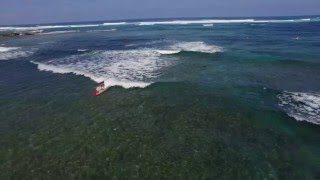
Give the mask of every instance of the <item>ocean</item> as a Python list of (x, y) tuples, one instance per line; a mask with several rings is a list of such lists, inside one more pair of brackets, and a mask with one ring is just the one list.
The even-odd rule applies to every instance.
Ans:
[[(316, 16), (305, 17), (226, 18), (166, 19), (133, 20), (114, 22), (96, 22), (9, 26), (0, 26), (0, 34), (30, 32), (35, 34), (0, 38), (0, 179), (291, 179), (320, 179), (320, 18)], [(100, 96), (93, 96), (96, 86), (102, 80), (111, 88)]]

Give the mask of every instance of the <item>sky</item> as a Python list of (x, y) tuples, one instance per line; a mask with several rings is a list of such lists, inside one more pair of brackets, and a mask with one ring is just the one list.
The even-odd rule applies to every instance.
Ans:
[(0, 25), (17, 24), (38, 24), (43, 23), (66, 22), (91, 21), (126, 19), (157, 18), (192, 17), (233, 17), (256, 16), (288, 16), (311, 15), (320, 15), (320, 0), (1, 0), (0, 7)]

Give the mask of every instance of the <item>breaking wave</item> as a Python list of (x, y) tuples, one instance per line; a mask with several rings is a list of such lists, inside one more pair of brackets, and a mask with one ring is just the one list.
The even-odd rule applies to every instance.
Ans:
[(184, 51), (187, 52), (192, 52), (207, 53), (211, 54), (219, 52), (223, 52), (223, 48), (219, 46), (214, 45), (210, 45), (204, 42), (200, 41), (198, 42), (181, 42), (175, 43), (172, 45), (171, 45), (164, 49), (157, 49), (156, 51), (161, 54), (164, 55), (176, 54)]
[(154, 50), (157, 52), (163, 55), (165, 55), (176, 54), (181, 52), (181, 50)]
[(314, 93), (291, 92), (290, 92), (284, 92), (283, 94), (279, 95), (278, 96), (280, 102), (279, 106), (290, 116), (294, 118), (298, 121), (306, 121), (315, 124), (320, 125), (320, 94)]
[(80, 70), (79, 71), (77, 67), (73, 68), (71, 68), (67, 66), (50, 64), (41, 63), (32, 61), (32, 63), (37, 65), (38, 69), (41, 71), (48, 71), (54, 73), (64, 74), (71, 73), (77, 75), (81, 75), (89, 78), (97, 82), (105, 81), (108, 86), (121, 86), (125, 88), (129, 88), (138, 87), (142, 88), (146, 87), (151, 84), (149, 83), (141, 82), (123, 81), (119, 81), (115, 79), (97, 76), (95, 73), (92, 73)]
[(165, 49), (159, 49), (149, 48), (125, 50), (97, 51), (85, 52), (82, 54), (74, 55), (58, 59), (54, 59), (44, 62), (32, 62), (37, 65), (39, 70), (44, 71), (48, 71), (56, 73), (71, 73), (88, 77), (97, 82), (105, 81), (108, 86), (121, 86), (125, 88), (138, 87), (144, 88), (157, 80), (165, 71), (165, 69), (176, 64), (178, 58), (172, 57), (168, 58), (167, 56), (162, 56), (165, 55), (175, 54), (184, 51), (196, 51), (208, 53), (213, 53), (221, 51), (218, 46), (208, 45), (202, 42), (180, 42), (172, 45)]
[(44, 63), (34, 62), (33, 63), (37, 64), (39, 70), (55, 72), (56, 73), (73, 73), (77, 75), (82, 75), (88, 77), (97, 82), (105, 80), (107, 85), (112, 86), (121, 86), (125, 88), (138, 87), (145, 87), (151, 84), (155, 78), (161, 74), (161, 69), (168, 66), (173, 63), (161, 58), (161, 54), (152, 49), (141, 49), (139, 50), (104, 51), (96, 51), (79, 55), (75, 55), (60, 59), (55, 59)]
[(18, 58), (22, 57), (26, 57), (32, 54), (33, 53), (29, 51), (25, 51), (18, 47), (0, 47), (0, 60), (9, 60)]

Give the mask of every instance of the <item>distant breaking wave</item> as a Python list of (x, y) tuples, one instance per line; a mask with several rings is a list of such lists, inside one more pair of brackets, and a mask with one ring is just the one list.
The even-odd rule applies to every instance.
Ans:
[(0, 52), (6, 52), (19, 49), (18, 47), (0, 47)]
[(86, 52), (90, 50), (86, 49), (79, 49), (76, 51), (81, 52)]
[(279, 95), (278, 97), (280, 100), (280, 104), (279, 104), (288, 115), (294, 118), (298, 121), (306, 121), (315, 124), (320, 125), (320, 94), (314, 93), (291, 92), (283, 92), (285, 93)]
[(30, 51), (26, 51), (18, 47), (0, 47), (0, 60), (9, 60), (18, 58), (22, 57), (26, 57), (32, 54), (32, 52)]
[(98, 24), (93, 24), (91, 25), (61, 25), (45, 26), (38, 26), (22, 27), (0, 27), (0, 31), (7, 31), (11, 30), (20, 31), (25, 31), (38, 30), (49, 29), (53, 29), (70, 28), (80, 28), (89, 27), (93, 27), (102, 26)]
[(89, 30), (86, 32), (106, 32), (117, 31), (117, 29), (109, 29), (105, 30)]
[[(76, 30), (71, 30), (67, 31), (59, 31), (43, 32), (37, 34), (44, 35), (59, 34), (71, 33), (75, 33), (82, 32), (82, 31)], [(84, 31), (85, 32), (107, 32), (116, 31), (116, 29), (108, 29), (106, 30), (92, 30)]]
[(166, 68), (175, 65), (178, 59), (175, 57), (168, 58), (167, 56), (162, 56), (165, 55), (175, 54), (184, 51), (188, 51), (208, 53), (222, 52), (222, 48), (214, 45), (208, 45), (202, 42), (179, 42), (181, 43), (176, 43), (163, 49), (145, 48), (140, 49), (124, 50), (98, 51), (94, 51), (88, 52), (84, 51), (80, 54), (57, 59), (53, 59), (45, 62), (31, 62), (37, 65), (39, 70), (43, 71), (47, 71), (64, 74), (67, 73), (72, 73), (78, 75), (82, 75), (91, 79), (97, 82), (106, 81), (106, 84), (110, 86), (121, 86), (125, 88), (139, 87), (143, 88), (155, 82), (158, 77), (162, 75)]
[(213, 45), (209, 45), (203, 42), (179, 42), (181, 43), (177, 43), (171, 46), (170, 45), (170, 49), (178, 51), (186, 51), (195, 52), (210, 53), (223, 52), (223, 48), (218, 46)]
[(104, 26), (110, 26), (121, 25), (125, 25), (129, 23), (126, 22), (115, 22), (111, 23), (103, 23)]
[(256, 20), (252, 19), (246, 19), (242, 20), (180, 20), (168, 21), (164, 21), (146, 22), (141, 22), (137, 25), (179, 25), (196, 24), (201, 24), (218, 23), (240, 23), (249, 22), (253, 22)]
[(69, 30), (71, 31), (59, 31), (45, 32), (40, 33), (38, 34), (43, 35), (58, 34), (73, 33), (79, 32), (81, 31), (73, 30)]
[[(59, 34), (74, 33), (76, 33), (83, 32), (79, 30), (68, 30), (64, 31), (59, 31), (43, 32), (43, 31), (36, 34), (42, 35), (46, 35)], [(92, 30), (84, 31), (85, 32), (107, 32), (116, 31), (116, 29), (109, 29), (107, 30)]]
[(215, 19), (209, 20), (211, 19), (205, 20), (183, 20), (165, 21), (146, 22), (139, 22), (138, 25), (179, 25), (198, 24), (203, 24), (212, 26), (211, 24), (233, 23), (280, 23), (299, 22), (309, 22), (313, 20), (309, 18), (307, 19), (299, 19), (281, 20), (263, 20), (247, 19), (229, 20)]
[(33, 30), (50, 29), (74, 28), (84, 28), (91, 27), (108, 26), (112, 26), (135, 25), (139, 25), (143, 26), (148, 25), (177, 25), (200, 24), (211, 24), (234, 23), (288, 23), (303, 22), (307, 22), (320, 21), (320, 19), (318, 18), (304, 18), (302, 19), (272, 19), (268, 20), (258, 19), (214, 19), (192, 20), (181, 20), (159, 21), (154, 21), (132, 22), (109, 22), (98, 24), (90, 24), (68, 25), (61, 25), (29, 26), (14, 26), (0, 27), (0, 31), (29, 31)]
[(19, 31), (28, 31), (37, 30), (52, 29), (56, 29), (73, 28), (84, 28), (91, 27), (108, 26), (124, 25), (127, 23), (121, 22), (119, 23), (108, 23), (98, 24), (80, 25), (61, 25), (43, 26), (29, 26), (24, 27), (20, 26), (14, 27), (15, 26), (4, 27), (0, 27), (0, 31), (12, 31), (10, 30)]

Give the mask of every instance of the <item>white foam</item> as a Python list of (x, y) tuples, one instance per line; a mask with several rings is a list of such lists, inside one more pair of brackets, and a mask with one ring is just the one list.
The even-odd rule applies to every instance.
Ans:
[(212, 53), (223, 52), (223, 48), (218, 46), (213, 45), (209, 45), (203, 42), (179, 42), (181, 43), (177, 43), (171, 46), (171, 49), (176, 50), (184, 51), (197, 52), (208, 53)]
[(17, 58), (29, 56), (29, 55), (33, 53), (29, 51), (25, 51), (18, 47), (0, 47), (0, 60), (9, 60)]
[(138, 46), (138, 44), (132, 43), (130, 44), (126, 44), (125, 47), (131, 47)]
[(0, 27), (0, 31), (22, 31), (35, 30), (48, 29), (69, 28), (83, 28), (90, 27), (109, 26), (130, 25), (134, 24), (137, 25), (178, 25), (199, 24), (211, 24), (232, 23), (282, 23), (303, 22), (317, 21), (320, 20), (316, 18), (310, 19), (312, 18), (303, 18), (305, 19), (300, 19), (276, 20), (278, 19), (270, 20), (266, 20), (244, 19), (214, 19), (192, 20), (183, 20), (161, 21), (157, 21), (149, 22), (151, 21), (135, 22), (113, 22), (98, 24), (90, 24), (68, 25), (54, 25), (24, 26), (14, 26)]
[(306, 121), (315, 124), (320, 125), (320, 94), (318, 93), (311, 93), (291, 92), (285, 92), (277, 97), (280, 99), (280, 105), (288, 115), (294, 118), (298, 121)]
[(106, 32), (117, 31), (117, 29), (109, 29), (107, 30), (90, 30), (86, 32)]
[(212, 27), (214, 25), (212, 24), (203, 24), (204, 27)]
[(19, 49), (18, 47), (0, 47), (0, 52), (6, 52)]
[(254, 22), (254, 19), (246, 19), (242, 20), (182, 20), (168, 21), (164, 21), (146, 22), (141, 22), (137, 24), (139, 25), (179, 25), (196, 24), (204, 24), (221, 23), (239, 23), (250, 22)]
[(105, 84), (108, 86), (120, 86), (126, 88), (140, 87), (141, 88), (147, 87), (150, 83), (139, 82), (121, 81), (104, 77), (99, 77), (92, 73), (88, 73), (80, 71), (76, 69), (64, 67), (57, 65), (48, 65), (48, 64), (31, 61), (32, 63), (37, 65), (39, 70), (42, 71), (48, 71), (53, 73), (66, 74), (71, 73), (77, 75), (81, 75), (89, 78), (97, 82), (105, 81)]
[(278, 20), (265, 20), (245, 19), (221, 19), (216, 19), (196, 20), (184, 20), (164, 21), (155, 21), (151, 22), (145, 21), (147, 22), (140, 22), (136, 24), (143, 26), (148, 25), (179, 25), (198, 24), (203, 24), (203, 26), (213, 26), (213, 24), (233, 23), (281, 23), (300, 22), (308, 22), (312, 20), (310, 18), (306, 19), (308, 18), (304, 19), (298, 19)]
[(110, 23), (96, 24), (72, 25), (57, 25), (39, 26), (27, 26), (23, 27), (19, 26), (16, 27), (12, 26), (4, 27), (0, 27), (0, 31), (8, 31), (12, 30), (17, 31), (27, 31), (48, 29), (53, 29), (70, 28), (79, 28), (96, 27), (102, 26), (119, 25), (124, 25), (127, 23), (123, 22), (119, 22), (121, 23)]
[(121, 25), (125, 25), (128, 23), (124, 22), (115, 22), (111, 23), (103, 23), (104, 26), (110, 26)]
[(38, 65), (38, 69), (58, 73), (73, 73), (77, 75), (82, 75), (88, 77), (97, 82), (105, 80), (107, 85), (112, 86), (121, 86), (125, 88), (138, 87), (144, 88), (149, 85), (161, 74), (160, 70), (168, 66), (174, 62), (160, 58), (161, 54), (153, 49), (140, 49), (138, 50), (107, 51), (96, 51), (79, 55), (75, 55), (59, 59), (54, 59), (44, 63), (32, 62)]
[(44, 29), (50, 29), (65, 28), (76, 28), (91, 27), (96, 27), (102, 25), (100, 24), (91, 24), (87, 25), (61, 25), (45, 26), (39, 26), (31, 27), (29, 28)]
[(38, 26), (22, 27), (15, 27), (11, 26), (7, 27), (0, 27), (0, 31), (8, 31), (12, 30), (17, 31), (28, 31), (37, 30), (50, 29), (67, 28), (78, 28), (93, 27), (102, 26), (102, 24), (92, 24), (90, 25), (59, 25), (43, 26)]
[(40, 33), (38, 34), (44, 35), (59, 34), (72, 33), (81, 32), (76, 30), (71, 30), (69, 31), (54, 31), (50, 32)]
[(179, 53), (181, 51), (196, 51), (208, 53), (212, 53), (221, 51), (221, 48), (213, 45), (209, 45), (202, 42), (180, 42), (167, 47), (168, 48), (159, 49), (149, 48), (125, 50), (97, 51), (86, 52), (82, 54), (74, 55), (58, 59), (54, 59), (44, 62), (32, 62), (38, 65), (38, 69), (58, 73), (73, 73), (77, 75), (82, 75), (88, 77), (97, 82), (106, 81), (106, 84), (110, 86), (121, 86), (125, 88), (138, 87), (144, 88), (156, 81), (164, 73), (166, 68), (174, 65), (178, 59), (173, 56), (170, 57), (162, 55), (167, 55)]
[(81, 52), (85, 52), (89, 50), (87, 49), (79, 49), (76, 51)]
[[(200, 41), (198, 42), (181, 42), (175, 43), (163, 49), (155, 49), (156, 52), (163, 55), (167, 55), (180, 53), (182, 51), (196, 52), (207, 53), (212, 53), (223, 52), (223, 48), (215, 45), (210, 45)], [(129, 44), (125, 47), (137, 46), (137, 44)], [(146, 43), (150, 45), (159, 43), (158, 41), (156, 42), (155, 42)]]
[(165, 55), (176, 54), (182, 51), (180, 50), (155, 50), (159, 53)]

